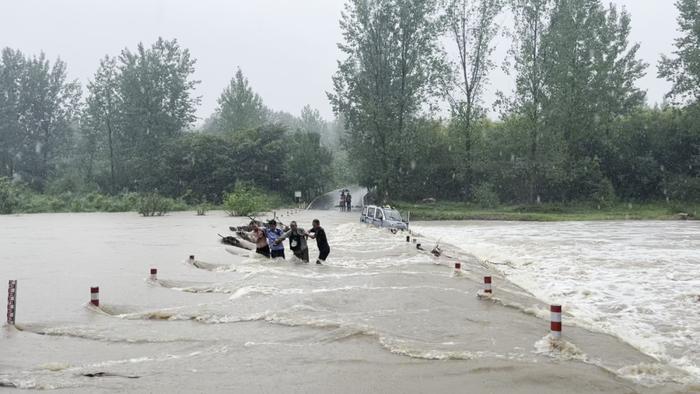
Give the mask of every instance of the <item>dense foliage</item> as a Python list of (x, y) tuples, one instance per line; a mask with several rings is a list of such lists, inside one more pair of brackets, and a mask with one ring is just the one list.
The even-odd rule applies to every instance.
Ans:
[[(499, 202), (591, 201), (600, 206), (611, 204), (616, 200), (697, 200), (700, 150), (696, 64), (700, 64), (697, 28), (698, 23), (697, 0), (678, 0), (682, 37), (676, 43), (675, 58), (662, 58), (660, 75), (676, 84), (669, 97), (683, 97), (683, 106), (650, 108), (645, 105), (645, 93), (636, 86), (648, 67), (638, 57), (639, 44), (629, 43), (631, 15), (600, 0), (511, 0), (506, 8), (504, 2), (488, 0), (453, 0), (444, 2), (444, 10), (430, 0), (348, 0), (341, 24), (344, 33), (341, 48), (346, 56), (337, 69), (331, 101), (337, 114), (344, 118), (348, 129), (348, 148), (357, 163), (358, 180), (383, 200), (420, 200), (428, 197), (479, 202), (487, 206)], [(508, 61), (516, 82), (513, 92), (501, 92), (496, 103), (502, 117), (497, 123), (486, 118), (480, 94), (494, 65), (491, 56), (498, 14), (507, 8), (514, 17), (513, 46)], [(452, 114), (448, 120), (436, 119), (429, 106), (433, 99), (448, 103)], [(456, 48), (456, 59), (448, 57), (449, 48)]]
[[(177, 198), (190, 205), (221, 204), (226, 194), (240, 181), (254, 185), (265, 193), (290, 197), (299, 189), (307, 200), (323, 191), (333, 183), (331, 141), (338, 145), (338, 129), (322, 119), (316, 110), (306, 106), (299, 117), (267, 109), (239, 69), (219, 100), (220, 106), (201, 132), (193, 129), (198, 98), (193, 91), (198, 82), (192, 79), (195, 62), (187, 49), (181, 48), (176, 40), (169, 41), (160, 38), (150, 47), (138, 43), (136, 50), (125, 49), (116, 57), (106, 56), (88, 85), (85, 101), (80, 102), (80, 85), (66, 79), (66, 65), (58, 59), (52, 66), (44, 56), (30, 57), (11, 49), (3, 50), (0, 65), (0, 178), (4, 178), (0, 200), (2, 212), (46, 210), (85, 210), (71, 196), (105, 195), (104, 199), (137, 192), (142, 197), (127, 206), (148, 216), (162, 214), (169, 210), (170, 199)], [(24, 196), (45, 194), (52, 201), (41, 209), (17, 205), (17, 192), (9, 193), (10, 188), (21, 189)]]
[[(188, 204), (202, 208), (224, 204), (233, 212), (256, 212), (281, 195), (288, 200), (299, 189), (306, 201), (332, 188), (357, 183), (371, 189), (378, 200), (419, 201), (429, 197), (472, 203), (485, 208), (511, 203), (529, 205), (581, 201), (603, 207), (622, 201), (699, 201), (700, 197), (700, 46), (698, 0), (677, 0), (680, 34), (673, 53), (660, 59), (658, 76), (674, 84), (665, 105), (651, 108), (638, 84), (649, 68), (638, 56), (639, 44), (629, 42), (631, 15), (600, 0), (347, 0), (340, 22), (343, 35), (339, 47), (343, 53), (328, 96), (337, 118), (329, 122), (307, 105), (298, 116), (268, 108), (239, 68), (220, 95), (216, 111), (200, 126), (196, 125), (195, 58), (175, 40), (162, 40), (104, 57), (83, 95), (78, 83), (67, 78), (67, 65), (59, 59), (51, 63), (44, 55), (30, 56), (5, 47), (0, 58), (0, 213), (45, 211), (137, 209), (157, 213)], [(497, 65), (492, 57), (500, 31), (509, 31), (513, 43), (505, 66), (516, 81), (512, 92), (500, 92), (495, 103), (485, 102), (484, 92)], [(513, 16), (513, 26), (499, 26), (505, 14)], [(501, 112), (498, 120), (488, 118), (489, 107)], [(255, 206), (245, 208), (240, 196), (251, 199)]]

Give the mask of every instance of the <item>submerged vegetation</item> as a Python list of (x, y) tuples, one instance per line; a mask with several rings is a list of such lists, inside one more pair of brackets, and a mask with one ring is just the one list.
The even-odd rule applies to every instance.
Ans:
[[(599, 0), (347, 0), (341, 23), (343, 53), (328, 96), (337, 119), (326, 122), (317, 110), (306, 105), (298, 116), (269, 109), (239, 68), (222, 90), (216, 111), (200, 126), (196, 125), (195, 58), (176, 41), (159, 38), (156, 42), (105, 56), (86, 88), (68, 79), (67, 64), (5, 48), (0, 58), (0, 179), (0, 213), (49, 211), (136, 210), (148, 215), (189, 206), (204, 214), (208, 203), (244, 215), (290, 201), (297, 190), (306, 201), (331, 188), (357, 183), (370, 189), (377, 202), (437, 200), (452, 201), (434, 214), (449, 217), (471, 217), (452, 207), (467, 207), (469, 212), (508, 212), (525, 217), (539, 217), (535, 213), (500, 207), (563, 207), (595, 207), (590, 216), (605, 212), (617, 217), (638, 217), (627, 210), (629, 200), (660, 209), (641, 217), (672, 215), (666, 207), (700, 202), (700, 66), (697, 0), (678, 0), (680, 34), (673, 54), (660, 58), (658, 77), (674, 84), (662, 106), (650, 107), (638, 82), (650, 68), (638, 55), (640, 44), (629, 42), (632, 16), (624, 10)], [(485, 91), (496, 64), (492, 53), (504, 30), (513, 41), (505, 66), (516, 81), (511, 92), (499, 92), (496, 102), (485, 102)], [(513, 25), (501, 26), (504, 14), (513, 15)], [(497, 120), (489, 112), (492, 107), (500, 114)]]
[(137, 207), (138, 213), (145, 217), (158, 216), (162, 216), (171, 211), (176, 204), (174, 200), (160, 195), (156, 193), (147, 193), (140, 196)]
[(224, 209), (232, 216), (252, 216), (275, 207), (276, 202), (258, 189), (251, 185), (238, 183), (235, 188), (234, 191), (226, 195), (224, 203)]
[(148, 213), (153, 208), (153, 214), (159, 213), (163, 214), (170, 211), (182, 211), (191, 209), (184, 201), (169, 199), (150, 193), (143, 194), (135, 193), (126, 193), (115, 195), (106, 195), (94, 192), (88, 193), (74, 193), (69, 191), (58, 194), (40, 194), (25, 186), (13, 184), (6, 179), (0, 177), (0, 214), (25, 213), (68, 212), (143, 212)]

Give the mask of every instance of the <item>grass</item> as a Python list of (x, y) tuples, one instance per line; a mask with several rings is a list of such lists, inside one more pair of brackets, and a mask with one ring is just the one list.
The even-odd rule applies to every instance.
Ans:
[(681, 213), (688, 214), (688, 219), (696, 220), (700, 218), (700, 203), (676, 203), (656, 202), (634, 203), (618, 203), (608, 206), (601, 207), (588, 203), (525, 205), (504, 205), (493, 208), (481, 207), (472, 203), (456, 202), (438, 202), (430, 204), (399, 203), (395, 206), (404, 213), (410, 211), (410, 220), (492, 220), (515, 221), (583, 221), (618, 220), (681, 220)]

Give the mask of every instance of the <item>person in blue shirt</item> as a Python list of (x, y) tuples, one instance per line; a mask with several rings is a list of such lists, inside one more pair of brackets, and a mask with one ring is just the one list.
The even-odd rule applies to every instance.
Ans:
[(284, 244), (280, 242), (276, 242), (284, 233), (284, 231), (278, 228), (275, 220), (271, 220), (265, 230), (265, 234), (267, 238), (268, 244), (270, 248), (270, 252), (271, 258), (285, 258), (285, 253)]

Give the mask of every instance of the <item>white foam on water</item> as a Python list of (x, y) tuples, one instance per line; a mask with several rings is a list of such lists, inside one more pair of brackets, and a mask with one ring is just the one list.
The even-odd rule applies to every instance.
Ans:
[[(434, 239), (440, 239), (486, 261), (509, 280), (529, 291), (546, 303), (561, 303), (566, 313), (574, 318), (578, 325), (616, 336), (663, 363), (685, 370), (696, 381), (700, 381), (700, 306), (698, 295), (700, 284), (700, 225), (692, 222), (592, 222), (540, 223), (479, 222), (439, 224), (426, 223), (414, 225), (414, 229)], [(654, 368), (640, 368), (622, 371), (637, 376)]]

